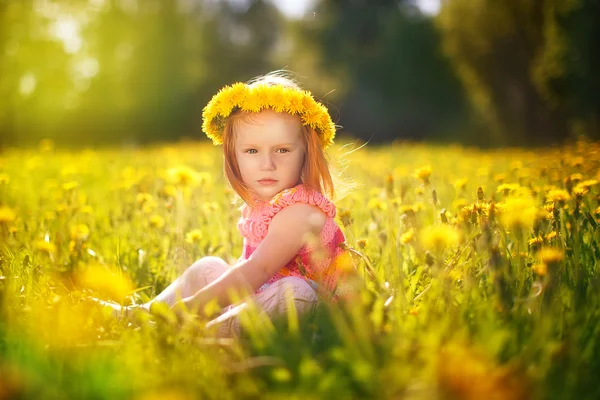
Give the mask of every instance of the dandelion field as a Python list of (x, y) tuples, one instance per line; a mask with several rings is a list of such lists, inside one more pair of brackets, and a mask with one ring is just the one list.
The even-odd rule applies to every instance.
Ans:
[(344, 154), (346, 175), (357, 185), (337, 202), (338, 217), (363, 283), (359, 300), (350, 304), (324, 304), (315, 315), (299, 317), (293, 313), (273, 322), (249, 316), (241, 339), (216, 339), (200, 320), (179, 321), (167, 309), (118, 320), (100, 306), (86, 299), (91, 295), (128, 304), (151, 299), (201, 256), (216, 255), (233, 264), (241, 253), (242, 239), (236, 228), (239, 211), (231, 203), (235, 196), (223, 179), (221, 150), (203, 142), (133, 149), (63, 150), (46, 141), (37, 149), (9, 149), (0, 155), (0, 398), (82, 398), (189, 399), (289, 398), (526, 399), (600, 398), (600, 184), (600, 143), (580, 142), (560, 148), (485, 151), (455, 146), (440, 147), (399, 143), (385, 147), (367, 146), (347, 155), (350, 146), (336, 146), (329, 152), (333, 163)]

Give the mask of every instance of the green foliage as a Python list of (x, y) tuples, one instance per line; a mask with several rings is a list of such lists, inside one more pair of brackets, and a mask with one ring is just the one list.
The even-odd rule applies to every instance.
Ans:
[(440, 49), (440, 38), (431, 19), (419, 13), (417, 9), (406, 1), (391, 0), (374, 2), (358, 1), (320, 1), (316, 7), (314, 17), (305, 19), (297, 35), (299, 47), (312, 46), (319, 56), (322, 73), (338, 77), (339, 83), (331, 97), (340, 110), (340, 124), (355, 136), (376, 141), (387, 141), (397, 138), (440, 138), (455, 132), (464, 124), (466, 116), (466, 106), (460, 85)]
[[(482, 129), (488, 132), (487, 141), (491, 144), (530, 144), (553, 143), (565, 140), (571, 133), (578, 135), (585, 133), (592, 137), (598, 134), (593, 122), (597, 117), (597, 110), (589, 108), (591, 97), (575, 86), (573, 82), (583, 81), (596, 87), (598, 80), (589, 68), (593, 56), (582, 56), (588, 52), (584, 49), (598, 44), (593, 26), (578, 26), (577, 21), (584, 21), (591, 16), (598, 2), (585, 0), (503, 1), (470, 1), (458, 0), (445, 3), (436, 20), (442, 34), (444, 49), (466, 90)], [(571, 132), (573, 122), (589, 119), (586, 132), (581, 129)], [(582, 110), (582, 102), (589, 106)]]
[(246, 7), (234, 2), (179, 2), (171, 0), (140, 2), (107, 1), (103, 2), (74, 1), (53, 3), (29, 1), (0, 3), (0, 95), (2, 99), (0, 110), (0, 144), (33, 144), (45, 137), (50, 137), (62, 143), (85, 144), (124, 142), (128, 144), (199, 133), (201, 124), (201, 109), (223, 84), (247, 79), (274, 69), (269, 57), (276, 45), (283, 18), (270, 2), (259, 0), (249, 1)]

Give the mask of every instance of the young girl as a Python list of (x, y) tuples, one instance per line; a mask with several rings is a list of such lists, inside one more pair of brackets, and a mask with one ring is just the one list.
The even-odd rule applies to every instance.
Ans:
[[(284, 312), (291, 296), (298, 312), (304, 312), (313, 308), (321, 295), (335, 300), (350, 287), (343, 277), (351, 269), (350, 258), (343, 249), (345, 237), (334, 219), (337, 210), (331, 200), (335, 191), (323, 150), (333, 142), (335, 127), (325, 106), (315, 100), (310, 92), (302, 90), (292, 81), (272, 73), (248, 84), (238, 83), (222, 88), (211, 100), (203, 111), (203, 129), (213, 143), (224, 147), (224, 171), (231, 186), (243, 200), (238, 228), (243, 237), (243, 253), (236, 264), (230, 265), (218, 257), (204, 257), (193, 264), (157, 297), (140, 307), (147, 309), (155, 302), (164, 302), (179, 312), (183, 309), (200, 314), (209, 302), (216, 301), (223, 313), (208, 325), (217, 325), (220, 336), (231, 336), (239, 332), (239, 315), (252, 301), (271, 317)], [(245, 301), (232, 305), (231, 293), (246, 294)]]

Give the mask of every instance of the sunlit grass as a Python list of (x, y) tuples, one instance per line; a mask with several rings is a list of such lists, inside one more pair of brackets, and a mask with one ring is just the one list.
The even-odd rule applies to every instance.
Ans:
[[(396, 144), (384, 147), (367, 147), (345, 156), (348, 175), (357, 187), (338, 201), (338, 217), (365, 285), (358, 299), (350, 306), (325, 304), (316, 315), (297, 320), (293, 315), (271, 323), (250, 314), (242, 340), (217, 340), (201, 321), (188, 321), (182, 327), (167, 309), (157, 309), (152, 316), (140, 313), (127, 320), (115, 320), (97, 304), (85, 300), (90, 295), (127, 304), (147, 300), (163, 289), (188, 266), (203, 255), (216, 255), (232, 263), (240, 256), (242, 241), (235, 225), (239, 216), (233, 193), (223, 180), (221, 150), (206, 144), (187, 143), (138, 149), (64, 151), (45, 141), (35, 150), (12, 149), (0, 155), (0, 396), (131, 398), (243, 398), (247, 397), (350, 398), (595, 398), (600, 394), (596, 379), (600, 372), (599, 247), (599, 205), (600, 144), (583, 142), (557, 149), (482, 151), (467, 148)], [(330, 151), (332, 162), (342, 169), (336, 158), (351, 148), (338, 146)]]

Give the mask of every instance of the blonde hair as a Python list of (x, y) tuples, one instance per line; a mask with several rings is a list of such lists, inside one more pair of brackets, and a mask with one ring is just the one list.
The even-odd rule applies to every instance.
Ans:
[[(332, 199), (335, 195), (334, 186), (326, 155), (317, 132), (311, 127), (302, 125), (302, 136), (305, 148), (305, 156), (301, 174), (301, 182), (311, 188)], [(243, 181), (235, 153), (235, 144), (236, 128), (240, 120), (246, 121), (252, 117), (253, 113), (237, 110), (228, 117), (223, 131), (224, 171), (226, 177), (234, 191), (239, 195), (246, 204), (254, 207), (254, 201), (251, 191)], [(288, 88), (301, 90), (294, 80), (280, 71), (275, 72), (256, 78), (248, 82), (248, 86), (265, 85), (273, 86), (278, 85)]]

